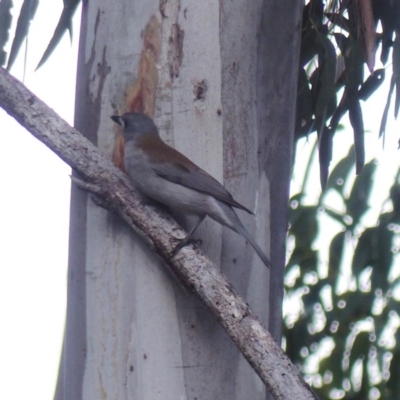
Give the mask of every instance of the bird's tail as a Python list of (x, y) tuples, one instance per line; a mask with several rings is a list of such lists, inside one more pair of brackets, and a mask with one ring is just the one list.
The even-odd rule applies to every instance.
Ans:
[(227, 223), (227, 221), (221, 222), (246, 238), (247, 240), (252, 246), (256, 252), (267, 268), (270, 268), (270, 262), (268, 258), (263, 251), (256, 242), (255, 240), (246, 229), (233, 209), (233, 208), (226, 204), (221, 202), (219, 202), (220, 207), (223, 209), (224, 213), (229, 220), (230, 224)]
[(267, 268), (270, 268), (270, 262), (268, 258), (261, 248), (259, 246), (255, 240), (250, 234), (244, 227), (238, 217), (237, 218), (239, 221), (240, 225), (237, 229), (238, 233), (242, 234), (248, 241), (252, 246), (263, 262)]

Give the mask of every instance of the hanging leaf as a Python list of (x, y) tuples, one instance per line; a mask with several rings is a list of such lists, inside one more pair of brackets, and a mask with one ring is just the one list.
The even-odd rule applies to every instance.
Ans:
[[(381, 289), (384, 294), (389, 287), (388, 274), (393, 262), (393, 254), (391, 250), (393, 243), (393, 232), (389, 230), (387, 224), (381, 222), (376, 228), (376, 244), (373, 249), (372, 258), (372, 263), (373, 269), (371, 279), (372, 287)], [(380, 217), (385, 220), (385, 214)]]
[[(339, 388), (343, 385), (344, 372), (342, 368), (343, 363), (343, 359), (345, 351), (345, 344), (346, 346), (345, 340), (340, 340), (340, 337), (339, 340), (335, 340), (335, 347), (331, 355), (326, 358), (326, 365), (327, 369), (333, 373), (332, 382), (331, 384), (332, 388)], [(330, 390), (325, 397), (319, 396), (320, 399), (329, 399)]]
[(353, 227), (358, 224), (363, 214), (367, 211), (368, 207), (368, 203), (371, 192), (373, 185), (374, 179), (373, 179), (377, 166), (375, 161), (372, 161), (365, 165), (363, 174), (358, 175), (355, 180), (354, 184), (349, 197), (346, 201), (347, 208), (347, 212), (352, 219), (353, 223), (352, 224)]
[(344, 189), (351, 170), (354, 165), (355, 158), (355, 154), (354, 145), (349, 148), (350, 149), (346, 157), (341, 160), (335, 167), (329, 177), (326, 189), (335, 189), (344, 198)]
[(346, 89), (343, 93), (341, 100), (335, 111), (332, 116), (330, 123), (330, 130), (331, 128), (332, 135), (334, 135), (341, 119), (345, 114), (348, 110), (348, 99), (347, 92)]
[[(380, 69), (375, 71), (370, 75), (360, 88), (358, 92), (358, 98), (363, 100), (367, 100), (373, 92), (377, 90), (382, 83), (384, 79), (385, 73), (384, 69)], [(345, 90), (343, 94), (340, 102), (332, 116), (330, 123), (330, 128), (333, 136), (341, 119), (345, 114), (348, 110), (349, 105), (348, 98), (348, 90)], [(356, 111), (356, 119), (357, 117), (357, 109)], [(362, 122), (362, 115), (361, 117), (361, 124)]]
[(391, 101), (391, 98), (394, 90), (395, 84), (394, 74), (391, 79), (391, 81), (387, 99), (380, 126), (379, 134), (379, 138), (380, 137), (385, 134), (386, 127), (388, 114)]
[(300, 268), (300, 272), (303, 277), (306, 273), (315, 271), (316, 266), (318, 261), (317, 252), (308, 248), (303, 248), (295, 251), (291, 260), (291, 265), (298, 265)]
[(10, 70), (18, 54), (23, 42), (26, 38), (28, 34), (31, 20), (33, 19), (36, 12), (39, 1), (37, 0), (24, 0), (20, 13), (17, 24), (15, 36), (12, 45), (8, 62), (6, 70)]
[(331, 41), (325, 36), (319, 35), (317, 40), (321, 47), (321, 51), (319, 54), (319, 62), (320, 66), (319, 68), (318, 85), (319, 89), (317, 94), (315, 110), (316, 128), (320, 135), (325, 125), (325, 122), (329, 115), (328, 110), (328, 105), (330, 104), (336, 93), (335, 83), (336, 63), (336, 54), (335, 49)]
[(377, 20), (380, 20), (382, 28), (381, 39), (382, 48), (381, 53), (381, 62), (385, 65), (387, 62), (390, 50), (393, 44), (393, 37), (395, 30), (399, 31), (399, 22), (400, 4), (398, 0), (388, 1), (375, 0), (373, 3), (373, 11), (375, 16)]
[(326, 184), (328, 180), (329, 170), (329, 166), (332, 160), (333, 135), (331, 129), (327, 127), (325, 127), (320, 135), (318, 152), (319, 158), (319, 170), (321, 185), (322, 190), (325, 190)]
[[(349, 359), (349, 370), (351, 370), (356, 362), (357, 360), (365, 358), (366, 350), (367, 349), (369, 348), (371, 344), (370, 339), (370, 332), (362, 331), (358, 333), (353, 343)], [(366, 371), (363, 372), (366, 373)]]
[(298, 209), (297, 218), (292, 222), (290, 227), (289, 234), (294, 236), (296, 241), (296, 246), (301, 248), (305, 247), (309, 248), (316, 237), (318, 233), (317, 212), (318, 208), (314, 206), (300, 206)]
[(75, 12), (81, 0), (64, 0), (64, 7), (61, 16), (54, 33), (52, 38), (49, 43), (36, 69), (40, 68), (48, 59), (54, 50), (57, 46), (64, 34), (68, 29), (72, 41), (72, 19)]
[(393, 46), (393, 79), (395, 80), (396, 90), (396, 94), (395, 105), (394, 114), (395, 118), (397, 118), (399, 110), (400, 102), (400, 39), (399, 35), (396, 35), (396, 39)]
[(364, 133), (364, 129), (362, 113), (361, 107), (358, 98), (357, 93), (355, 93), (351, 90), (348, 95), (349, 115), (350, 122), (353, 128), (354, 135), (354, 139), (356, 158), (356, 174), (360, 174), (364, 166), (365, 158)]
[(385, 70), (383, 69), (378, 69), (373, 72), (362, 85), (358, 93), (359, 100), (360, 99), (366, 101), (381, 85), (383, 83), (385, 76)]
[(345, 65), (345, 74), (346, 88), (353, 89), (357, 91), (363, 82), (364, 68), (362, 53), (360, 45), (357, 40), (350, 36), (348, 36), (346, 44), (346, 49), (344, 53)]
[(337, 234), (332, 240), (329, 249), (329, 277), (335, 278), (339, 274), (340, 266), (343, 257), (343, 253), (346, 236), (346, 232), (342, 231)]
[(390, 192), (390, 198), (392, 202), (393, 208), (393, 214), (392, 221), (395, 223), (399, 224), (400, 222), (400, 185), (398, 181), (396, 180), (393, 186), (391, 187)]
[(300, 136), (304, 135), (308, 133), (307, 128), (310, 129), (312, 124), (313, 109), (313, 105), (312, 96), (307, 75), (304, 68), (300, 68), (299, 72), (298, 83), (297, 96), (296, 123), (296, 134)]
[(352, 269), (354, 276), (358, 277), (361, 272), (367, 267), (372, 266), (373, 260), (372, 253), (373, 255), (373, 250), (376, 246), (377, 240), (377, 232), (375, 227), (365, 229), (361, 235), (358, 240), (357, 246), (355, 250), (352, 262)]
[(301, 357), (300, 350), (298, 344), (299, 343), (305, 344), (309, 340), (310, 336), (305, 323), (301, 323), (301, 320), (296, 322), (296, 324), (290, 329), (285, 331), (286, 343), (286, 347), (285, 352), (295, 365), (303, 361), (303, 357)]
[(314, 57), (314, 56), (318, 54), (319, 48), (318, 44), (316, 43), (316, 39), (318, 34), (315, 29), (311, 28), (304, 29), (302, 33), (301, 45), (300, 56), (300, 66), (303, 67), (311, 61)]
[(9, 31), (11, 26), (12, 20), (11, 10), (13, 6), (12, 0), (1, 0), (0, 3), (0, 66), (5, 65), (7, 54), (5, 50), (5, 47), (8, 41), (9, 37)]
[(396, 399), (400, 399), (400, 378), (399, 380), (400, 372), (400, 358), (399, 339), (396, 342), (397, 345), (395, 351), (393, 352), (393, 356), (390, 362), (390, 376), (387, 382), (387, 389), (389, 392), (387, 398)]

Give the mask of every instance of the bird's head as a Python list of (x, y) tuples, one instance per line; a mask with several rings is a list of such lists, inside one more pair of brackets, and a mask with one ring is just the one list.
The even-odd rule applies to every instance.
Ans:
[(118, 117), (117, 115), (111, 116), (111, 119), (118, 124), (123, 127), (123, 133), (125, 141), (126, 142), (130, 140), (135, 140), (145, 135), (159, 136), (158, 130), (154, 122), (151, 118), (144, 114), (135, 112), (130, 112)]

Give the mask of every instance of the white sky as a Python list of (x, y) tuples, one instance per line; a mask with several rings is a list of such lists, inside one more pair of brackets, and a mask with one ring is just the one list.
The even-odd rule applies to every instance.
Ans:
[[(23, 129), (0, 108), (0, 181), (2, 185), (0, 220), (1, 249), (0, 254), (0, 313), (2, 321), (0, 332), (0, 398), (10, 400), (31, 399), (52, 400), (57, 376), (65, 318), (69, 212), (70, 170), (60, 159)], [(66, 35), (48, 62), (38, 72), (33, 72), (53, 32), (62, 7), (62, 1), (42, 0), (30, 31), (25, 84), (72, 125), (73, 117), (77, 48), (79, 35), (79, 17), (75, 17), (73, 46)], [(365, 125), (368, 130), (366, 144), (368, 160), (377, 156), (381, 165), (377, 177), (380, 187), (373, 199), (378, 213), (399, 165), (399, 154), (397, 150), (397, 141), (400, 133), (399, 124), (393, 122), (393, 111), (389, 116), (385, 151), (376, 138), (387, 94), (389, 78), (378, 96), (374, 95), (375, 101), (364, 107)], [(345, 155), (352, 140), (352, 130), (346, 130), (337, 134), (334, 157), (336, 161)], [(22, 81), (24, 55), (22, 51), (11, 73)], [(313, 182), (309, 185), (317, 196), (320, 189), (317, 168), (315, 168)], [(311, 143), (304, 143), (301, 152), (306, 157), (312, 147)], [(15, 1), (14, 13), (18, 15), (23, 0)], [(302, 175), (302, 166), (295, 169), (295, 175)]]
[[(70, 186), (70, 168), (42, 144), (23, 129), (0, 108), (0, 180), (2, 187), (0, 214), (0, 313), (1, 317), (0, 340), (0, 398), (10, 400), (33, 399), (49, 400), (53, 398), (60, 355), (65, 318)], [(54, 54), (46, 64), (37, 71), (33, 72), (51, 37), (63, 6), (62, 1), (42, 0), (30, 30), (25, 82), (30, 89), (71, 124), (73, 119), (77, 50), (79, 34), (79, 18), (75, 17), (74, 38), (72, 48), (68, 35), (65, 36)], [(11, 72), (19, 79), (23, 79), (24, 49)], [(23, 1), (14, 1), (13, 14), (17, 16)]]

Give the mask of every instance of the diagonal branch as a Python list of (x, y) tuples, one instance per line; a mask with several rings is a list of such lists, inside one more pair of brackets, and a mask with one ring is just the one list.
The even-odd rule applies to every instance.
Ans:
[(239, 297), (220, 270), (198, 249), (192, 246), (185, 247), (172, 260), (167, 257), (176, 244), (176, 237), (183, 238), (186, 234), (175, 222), (141, 203), (140, 197), (136, 194), (127, 177), (100, 153), (98, 149), (77, 131), (71, 127), (21, 83), (4, 70), (0, 68), (0, 106), (12, 116), (33, 135), (45, 144), (61, 158), (80, 174), (83, 179), (91, 184), (102, 198), (102, 203), (122, 217), (135, 231), (148, 238), (157, 254), (161, 257), (172, 271), (195, 292), (215, 316), (224, 329), (269, 389), (276, 399), (316, 399), (317, 397), (303, 380), (298, 370), (291, 362), (243, 299)]

